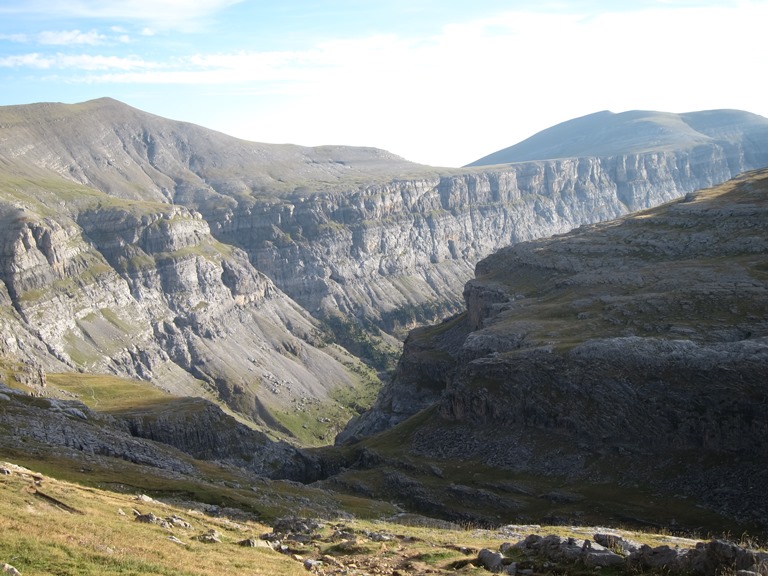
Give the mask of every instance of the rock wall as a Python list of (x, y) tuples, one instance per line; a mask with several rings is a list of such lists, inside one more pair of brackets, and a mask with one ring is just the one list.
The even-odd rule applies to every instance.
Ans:
[(467, 312), (450, 322), (411, 333), (395, 381), (386, 387), (372, 409), (353, 422), (339, 438), (340, 442), (379, 432), (430, 406), (433, 416), (409, 431), (408, 452), (419, 457), (477, 461), (514, 472), (618, 484), (641, 483), (670, 494), (683, 494), (739, 521), (760, 523), (768, 511), (762, 492), (768, 476), (758, 463), (768, 457), (765, 374), (768, 358), (768, 285), (765, 273), (768, 250), (768, 171), (762, 170), (678, 201), (613, 222), (583, 227), (569, 234), (508, 247), (480, 262), (465, 290)]
[[(2, 355), (38, 365), (49, 371), (81, 370), (112, 373), (152, 381), (167, 390), (186, 395), (215, 395), (248, 417), (274, 425), (265, 406), (287, 408), (296, 397), (326, 400), (330, 391), (356, 383), (340, 352), (330, 354), (321, 349), (314, 320), (251, 266), (244, 251), (216, 242), (200, 215), (182, 207), (158, 205), (148, 209), (128, 206), (101, 206), (53, 218), (31, 211), (8, 211), (0, 235), (2, 294), (5, 306), (0, 317), (5, 337), (0, 344)], [(283, 385), (271, 391), (264, 385), (276, 379)]]
[[(742, 148), (727, 150), (712, 144), (686, 151), (532, 162), (422, 178), (397, 180), (356, 190), (286, 197), (280, 203), (257, 204), (207, 216), (218, 239), (244, 248), (255, 267), (271, 277), (279, 287), (315, 315), (334, 309), (383, 322), (388, 328), (401, 312), (431, 302), (449, 302), (443, 317), (457, 310), (464, 282), (469, 279), (476, 262), (503, 246), (567, 231), (582, 224), (611, 219), (627, 213), (663, 203), (697, 189), (720, 183), (754, 166)], [(768, 164), (768, 156), (758, 159), (764, 164)]]
[(298, 398), (325, 399), (333, 387), (354, 385), (350, 355), (325, 347), (316, 319), (339, 315), (400, 336), (412, 327), (446, 318), (463, 307), (462, 289), (477, 261), (506, 245), (568, 231), (574, 227), (664, 202), (759, 165), (768, 165), (768, 151), (742, 133), (683, 150), (531, 162), (494, 167), (450, 170), (414, 165), (385, 152), (368, 148), (279, 146), (247, 142), (187, 124), (165, 120), (106, 99), (72, 106), (49, 104), (2, 108), (3, 177), (0, 181), (0, 329), (0, 353), (39, 363), (49, 370), (96, 370), (149, 379), (182, 394), (216, 394), (244, 414), (263, 414), (265, 403), (285, 407)]

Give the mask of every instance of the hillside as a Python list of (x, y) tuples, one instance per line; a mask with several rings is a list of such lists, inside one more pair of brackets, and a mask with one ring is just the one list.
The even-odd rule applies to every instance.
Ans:
[(646, 208), (727, 179), (744, 170), (768, 164), (764, 138), (734, 137), (728, 149), (714, 143), (698, 148), (515, 164), (501, 168), (440, 171), (411, 163), (378, 149), (341, 147), (307, 148), (246, 142), (190, 124), (159, 118), (107, 98), (74, 105), (41, 104), (0, 108), (0, 353), (9, 380), (40, 386), (45, 372), (85, 371), (142, 379), (172, 393), (211, 399), (258, 425), (306, 445), (328, 444), (344, 423), (371, 402), (380, 385), (378, 374), (394, 366), (401, 339), (410, 328), (449, 316), (462, 308), (461, 291), (477, 261), (502, 247)]
[(457, 517), (515, 517), (533, 521), (554, 516), (566, 522), (601, 520), (690, 527), (704, 525), (706, 513), (720, 514), (723, 520), (766, 532), (767, 518), (768, 411), (765, 376), (768, 356), (768, 170), (761, 170), (653, 209), (549, 238), (510, 246), (480, 262), (465, 289), (466, 312), (448, 322), (411, 332), (394, 381), (383, 390), (374, 408), (348, 427), (341, 439), (348, 442), (372, 435), (342, 450), (355, 469), (331, 478), (336, 486), (394, 494), (399, 486), (408, 486), (411, 506)]
[(690, 150), (714, 145), (726, 150), (744, 140), (751, 140), (757, 147), (758, 153), (765, 153), (765, 136), (768, 131), (768, 119), (754, 114), (737, 110), (711, 110), (679, 114), (650, 111), (631, 111), (619, 113), (604, 111), (567, 121), (542, 131), (519, 143), (488, 155), (471, 163), (470, 167), (550, 159), (592, 156), (608, 156), (647, 153), (653, 151)]
[[(683, 565), (695, 574), (703, 576), (708, 569), (761, 568), (768, 560), (765, 552), (715, 540), (699, 543), (694, 539), (642, 532), (585, 527), (506, 526), (495, 529), (468, 529), (406, 514), (376, 518), (358, 518), (348, 516), (291, 516), (266, 520), (249, 510), (222, 507), (163, 494), (154, 498), (136, 491), (134, 486), (90, 487), (0, 460), (0, 564), (4, 573), (31, 576), (52, 574), (105, 575), (138, 574), (201, 576), (225, 573), (283, 576), (311, 573), (322, 575), (376, 574), (387, 576), (430, 574), (445, 575), (460, 571), (485, 574), (503, 567), (541, 573), (555, 566), (563, 570), (610, 565), (612, 573), (631, 574), (654, 565), (658, 572)], [(287, 492), (286, 487), (267, 486), (265, 492), (277, 501)], [(627, 547), (619, 555), (595, 541), (614, 542)], [(304, 508), (303, 514), (317, 514), (317, 510)], [(583, 554), (578, 548), (590, 544)]]

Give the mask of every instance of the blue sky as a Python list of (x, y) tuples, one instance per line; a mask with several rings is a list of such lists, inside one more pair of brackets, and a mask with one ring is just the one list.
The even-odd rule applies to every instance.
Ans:
[(157, 115), (191, 122), (254, 141), (310, 145), (343, 144), (381, 147), (414, 161), (441, 166), (459, 166), (517, 142), (556, 123), (601, 110), (645, 109), (678, 112), (733, 107), (768, 116), (765, 73), (768, 45), (764, 40), (768, 0), (701, 1), (693, 0), (604, 1), (426, 0), (67, 0), (0, 0), (0, 106), (44, 101), (79, 102), (107, 95)]

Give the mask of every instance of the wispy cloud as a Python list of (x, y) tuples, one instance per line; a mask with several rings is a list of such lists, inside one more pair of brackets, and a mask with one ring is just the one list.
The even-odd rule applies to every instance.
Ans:
[[(763, 16), (768, 17), (768, 3), (753, 3), (751, 13), (725, 8), (648, 10), (632, 13), (608, 13), (588, 19), (579, 14), (523, 12), (507, 12), (494, 18), (449, 25), (430, 38), (416, 40), (392, 34), (328, 41), (303, 51), (272, 51), (240, 50), (235, 52), (190, 54), (161, 61), (141, 58), (103, 55), (43, 56), (37, 53), (0, 59), (1, 67), (67, 68), (76, 82), (78, 69), (88, 73), (86, 81), (174, 84), (220, 84), (245, 85), (249, 83), (284, 82), (286, 87), (299, 83), (322, 93), (357, 92), (364, 86), (439, 86), (449, 84), (452, 94), (473, 94), (478, 85), (469, 78), (483, 78), (484, 82), (519, 95), (527, 83), (551, 84), (556, 75), (562, 85), (580, 86), (580, 90), (603, 82), (603, 91), (616, 90), (616, 79), (628, 82), (650, 66), (655, 79), (667, 79), (670, 83), (708, 72), (714, 64), (726, 65), (727, 53), (718, 44), (701, 42), (688, 58), (681, 52), (675, 39), (690, 21), (697, 21), (696, 39), (720, 35), (736, 17), (741, 23), (740, 44), (754, 47), (754, 54), (766, 52), (755, 35)], [(46, 33), (47, 44), (104, 44), (106, 37), (96, 32), (72, 31)], [(198, 8), (220, 6), (232, 0), (197, 2)], [(160, 0), (162, 5), (179, 7), (181, 0)], [(685, 61), (671, 62), (671, 54), (679, 54)], [(116, 39), (129, 42), (128, 34), (121, 34)], [(408, 91), (400, 91), (413, 98), (422, 96)], [(91, 73), (96, 70), (105, 73), (100, 79)], [(656, 41), (648, 41), (651, 30)], [(644, 91), (642, 82), (634, 90)], [(122, 28), (111, 28), (112, 32), (122, 32)]]
[(47, 69), (51, 67), (51, 61), (49, 57), (36, 53), (30, 53), (28, 54), (0, 57), (0, 68), (18, 68)]
[(40, 44), (47, 45), (98, 45), (102, 44), (108, 39), (103, 35), (94, 30), (87, 32), (82, 32), (79, 30), (69, 30), (67, 31), (46, 31), (42, 32), (37, 36), (37, 40)]
[(145, 70), (150, 70), (160, 65), (135, 57), (125, 57), (94, 55), (68, 55), (64, 54), (42, 55), (38, 53), (14, 55), (0, 58), (0, 68), (19, 68), (23, 67), (44, 70), (64, 70), (69, 71), (73, 70), (83, 73), (98, 71), (123, 71), (140, 69)]
[(245, 0), (69, 0), (65, 2), (58, 0), (26, 0), (10, 6), (0, 6), (0, 14), (16, 15), (23, 14), (32, 14), (50, 17), (80, 18), (136, 22), (148, 24), (155, 28), (167, 29), (196, 27), (204, 22), (207, 17), (223, 9), (241, 2)]

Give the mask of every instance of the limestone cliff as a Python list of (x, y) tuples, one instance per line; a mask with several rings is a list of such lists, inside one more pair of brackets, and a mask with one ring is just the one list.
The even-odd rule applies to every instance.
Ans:
[[(100, 200), (94, 204), (71, 205), (57, 215), (50, 214), (46, 206), (6, 207), (2, 233), (3, 329), (2, 355), (39, 365), (50, 371), (78, 370), (113, 373), (149, 380), (174, 393), (215, 397), (256, 421), (277, 427), (271, 411), (289, 409), (298, 397), (327, 402), (333, 389), (353, 387), (358, 379), (342, 362), (353, 362), (340, 351), (333, 351), (317, 340), (315, 321), (275, 287), (269, 279), (255, 271), (242, 251), (215, 241), (201, 216), (182, 207), (163, 205), (126, 206)], [(56, 191), (37, 199), (48, 204), (60, 196)]]
[(399, 179), (353, 191), (328, 192), (284, 199), (282, 203), (232, 209), (212, 225), (218, 238), (246, 249), (257, 268), (273, 278), (280, 288), (313, 313), (335, 309), (376, 320), (389, 330), (411, 325), (416, 314), (430, 311), (429, 303), (446, 303), (445, 310), (432, 316), (438, 318), (459, 307), (460, 290), (477, 261), (500, 248), (518, 242), (565, 232), (579, 225), (612, 218), (676, 198), (688, 192), (722, 182), (744, 170), (768, 164), (768, 149), (756, 164), (748, 161), (744, 149), (727, 151), (712, 144), (691, 150), (533, 162), (422, 178)]
[[(416, 165), (381, 150), (335, 146), (307, 148), (246, 142), (192, 125), (152, 116), (107, 98), (71, 106), (48, 104), (4, 108), (4, 155), (10, 165), (50, 173), (124, 199), (173, 203), (200, 212), (215, 238), (245, 250), (252, 264), (313, 315), (324, 316), (337, 311), (373, 320), (390, 332), (402, 331), (426, 319), (440, 319), (459, 309), (462, 289), (478, 260), (508, 244), (567, 231), (578, 225), (608, 219), (678, 197), (693, 190), (719, 183), (743, 171), (768, 165), (768, 119), (742, 112), (734, 124), (732, 110), (689, 114), (694, 119), (665, 125), (666, 140), (646, 131), (637, 137), (637, 123), (604, 137), (601, 149), (578, 148), (586, 134), (569, 135), (572, 157), (548, 161), (545, 154), (521, 164), (467, 169), (438, 169)], [(619, 146), (628, 132), (644, 145)], [(602, 133), (592, 121), (590, 131), (597, 133)]]

